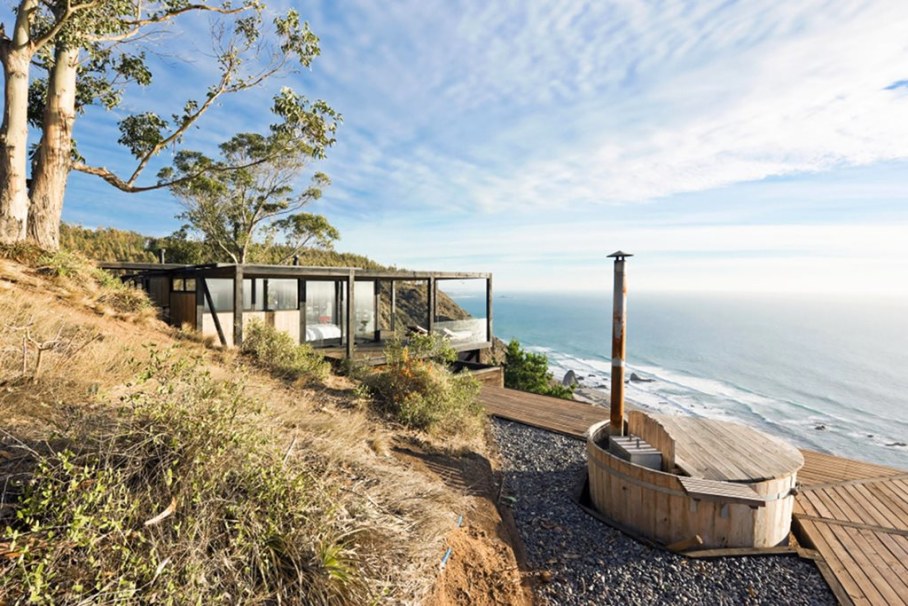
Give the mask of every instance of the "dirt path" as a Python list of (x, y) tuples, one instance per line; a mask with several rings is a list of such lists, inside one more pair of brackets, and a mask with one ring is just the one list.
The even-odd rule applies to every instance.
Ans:
[(466, 604), (480, 606), (503, 605), (530, 606), (533, 601), (522, 545), (509, 511), (505, 509), (502, 515), (496, 505), (497, 490), (496, 473), (488, 459), (472, 452), (455, 456), (426, 452), (419, 444), (407, 443), (394, 447), (394, 455), (423, 473), (435, 475), (451, 488), (462, 492), (467, 498), (469, 510), (462, 513), (462, 524), (458, 528), (455, 523), (446, 538), (446, 546), (452, 551), (443, 569), (440, 564), (444, 553), (439, 553), (439, 574), (433, 591), (425, 602), (425, 606), (444, 606)]

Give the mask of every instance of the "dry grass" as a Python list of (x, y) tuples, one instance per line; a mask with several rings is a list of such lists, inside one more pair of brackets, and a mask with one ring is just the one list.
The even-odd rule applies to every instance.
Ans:
[[(243, 403), (242, 424), (263, 442), (254, 461), (275, 463), (294, 477), (304, 477), (310, 492), (320, 497), (314, 509), (328, 512), (307, 528), (324, 529), (322, 564), (336, 562), (339, 579), (349, 572), (351, 587), (361, 579), (367, 594), (380, 603), (415, 603), (427, 594), (435, 578), (444, 537), (458, 514), (470, 509), (468, 500), (433, 477), (418, 474), (388, 453), (401, 436), (357, 405), (354, 384), (333, 376), (323, 384), (300, 389), (247, 366), (243, 357), (229, 351), (213, 351), (192, 340), (179, 338), (153, 319), (145, 307), (132, 311), (113, 308), (104, 295), (108, 286), (94, 279), (80, 285), (80, 279), (0, 259), (0, 412), (5, 436), (0, 436), (0, 451), (13, 452), (12, 460), (0, 459), (0, 488), (10, 485), (4, 473), (21, 471), (25, 459), (21, 444), (44, 445), (35, 452), (56, 454), (46, 461), (48, 478), (63, 470), (58, 441), (78, 439), (97, 448), (75, 452), (81, 464), (94, 460), (94, 469), (110, 469), (111, 422), (120, 427), (142, 420), (124, 413), (122, 407), (153, 386), (167, 388), (166, 383), (136, 383), (136, 376), (147, 371), (154, 355), (164, 355), (174, 363), (197, 365), (219, 389), (236, 389)], [(149, 492), (129, 493), (132, 499), (144, 495), (129, 523), (167, 507), (167, 499), (158, 494), (151, 504)], [(0, 497), (0, 530), (9, 522), (23, 491), (7, 490)], [(143, 569), (157, 583), (168, 577), (167, 568), (177, 564), (174, 558), (155, 576), (165, 554)], [(0, 602), (18, 600), (17, 585), (0, 584)], [(180, 508), (160, 526), (188, 520)], [(140, 582), (131, 601), (150, 599)], [(239, 499), (237, 493), (221, 492), (221, 499)], [(268, 509), (262, 505), (257, 515), (267, 520)], [(438, 439), (437, 446), (450, 448), (452, 444)], [(155, 593), (155, 601), (165, 601), (166, 594)], [(9, 538), (0, 536), (1, 553)], [(7, 571), (0, 570), (0, 578), (11, 579)], [(258, 602), (233, 596), (232, 601)], [(229, 465), (230, 459), (220, 459), (218, 465)], [(227, 477), (223, 467), (214, 474)], [(140, 524), (130, 532), (144, 532)]]

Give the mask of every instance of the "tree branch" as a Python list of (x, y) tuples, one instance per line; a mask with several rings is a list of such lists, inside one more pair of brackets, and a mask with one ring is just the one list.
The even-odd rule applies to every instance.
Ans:
[(265, 158), (258, 159), (242, 165), (224, 166), (210, 166), (206, 169), (202, 169), (175, 179), (159, 182), (153, 185), (145, 186), (135, 186), (130, 182), (124, 180), (105, 167), (96, 167), (80, 162), (73, 162), (71, 169), (80, 172), (93, 175), (101, 178), (118, 189), (128, 193), (138, 193), (166, 188), (188, 182), (202, 176), (207, 173), (225, 173), (253, 167), (270, 161), (274, 158), (270, 156)]
[[(208, 98), (194, 113), (187, 115), (178, 128), (167, 137), (156, 144), (142, 156), (138, 165), (133, 173), (126, 182), (128, 186), (132, 187), (152, 158), (167, 146), (176, 141), (196, 122), (201, 118), (220, 96), (253, 88), (279, 71), (283, 65), (285, 61), (281, 60), (269, 67), (250, 79), (241, 80), (233, 84), (234, 77), (239, 69), (239, 64), (229, 51), (222, 54), (226, 59), (221, 78), (216, 88), (208, 94)], [(253, 166), (261, 162), (256, 162), (248, 166)]]
[(231, 9), (220, 7), (212, 7), (205, 5), (195, 4), (143, 19), (139, 17), (142, 9), (137, 10), (136, 19), (129, 21), (122, 21), (123, 25), (132, 29), (119, 34), (113, 34), (88, 38), (93, 42), (122, 42), (135, 36), (144, 27), (149, 25), (165, 23), (182, 14), (193, 11), (203, 11), (226, 15), (236, 14), (251, 9), (251, 4)]
[(144, 19), (137, 19), (134, 21), (123, 21), (124, 25), (132, 27), (141, 27), (152, 24), (165, 22), (184, 13), (194, 11), (204, 11), (227, 15), (236, 14), (253, 8), (252, 4), (241, 6), (236, 8), (214, 7), (201, 4), (192, 4), (181, 8), (170, 11)]
[(211, 106), (227, 89), (232, 78), (233, 72), (232, 68), (226, 69), (216, 90), (207, 96), (209, 97), (196, 111), (185, 118), (180, 126), (169, 136), (163, 139), (152, 147), (141, 159), (135, 170), (127, 181), (128, 186), (132, 186), (144, 170), (151, 159), (165, 147), (180, 138)]
[(76, 13), (99, 6), (101, 0), (94, 0), (81, 4), (73, 5), (67, 0), (65, 10), (52, 27), (40, 37), (31, 41), (32, 50), (37, 50), (51, 41), (63, 28)]

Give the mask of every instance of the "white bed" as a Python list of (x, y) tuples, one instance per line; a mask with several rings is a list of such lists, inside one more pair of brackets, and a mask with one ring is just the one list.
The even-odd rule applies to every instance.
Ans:
[(314, 325), (307, 325), (305, 339), (307, 341), (315, 341), (331, 339), (339, 339), (341, 336), (341, 329), (338, 325), (332, 324), (316, 324)]
[(457, 331), (446, 328), (442, 328), (441, 331), (444, 336), (453, 342), (467, 342), (473, 340), (473, 332), (469, 330), (463, 330)]

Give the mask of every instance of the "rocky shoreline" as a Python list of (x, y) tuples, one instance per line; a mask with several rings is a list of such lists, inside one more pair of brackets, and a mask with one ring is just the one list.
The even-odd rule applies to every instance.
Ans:
[(644, 545), (585, 513), (573, 500), (586, 468), (585, 445), (582, 441), (516, 423), (495, 419), (491, 425), (502, 457), (503, 488), (502, 502), (510, 505), (517, 527), (526, 549), (529, 567), (538, 574), (537, 596), (544, 605), (617, 604), (775, 604), (833, 605), (837, 602), (814, 564), (792, 555), (724, 558), (694, 560)]

